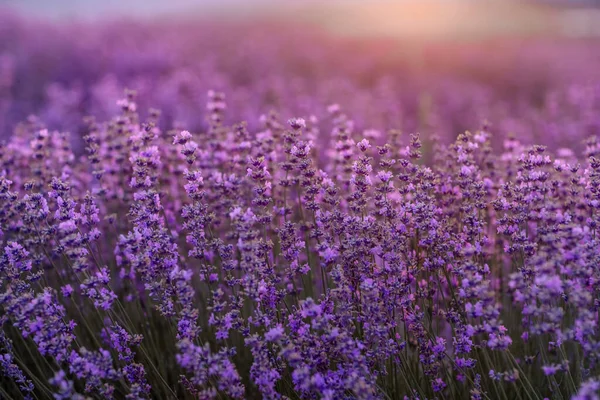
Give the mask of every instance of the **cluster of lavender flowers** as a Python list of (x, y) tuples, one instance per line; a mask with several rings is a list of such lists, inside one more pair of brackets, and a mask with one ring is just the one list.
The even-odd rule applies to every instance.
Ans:
[(68, 135), (50, 130), (35, 117), (19, 125), (0, 153), (0, 398), (53, 399), (194, 399), (531, 399), (600, 399), (600, 237), (600, 140), (591, 135), (582, 156), (563, 148), (554, 155), (545, 146), (526, 146), (514, 137), (503, 137), (503, 151), (492, 150), (493, 126), (485, 122), (477, 131), (460, 134), (450, 146), (428, 137), (426, 147), (418, 134), (403, 135), (399, 131), (361, 130), (339, 104), (329, 105), (322, 120), (313, 115), (287, 120), (274, 112), (260, 116), (257, 130), (244, 123), (228, 125), (226, 94), (210, 90), (205, 115), (207, 130), (162, 129), (160, 111), (150, 110), (141, 118), (133, 91), (117, 102), (122, 111), (107, 121), (86, 118), (84, 154), (73, 152)]

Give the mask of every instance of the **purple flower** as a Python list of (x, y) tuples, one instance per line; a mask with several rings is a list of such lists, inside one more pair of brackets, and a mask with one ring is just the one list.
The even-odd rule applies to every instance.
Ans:
[(284, 335), (284, 330), (281, 324), (269, 330), (265, 335), (265, 339), (270, 342), (277, 341)]

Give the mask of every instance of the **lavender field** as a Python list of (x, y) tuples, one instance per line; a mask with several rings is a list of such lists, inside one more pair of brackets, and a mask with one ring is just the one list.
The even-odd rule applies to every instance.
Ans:
[(0, 269), (0, 399), (403, 399), (600, 400), (600, 40), (558, 37), (493, 38), (482, 41), (411, 41), (398, 38), (339, 37), (316, 25), (277, 20), (246, 22), (121, 20), (56, 23), (4, 11), (0, 15)]

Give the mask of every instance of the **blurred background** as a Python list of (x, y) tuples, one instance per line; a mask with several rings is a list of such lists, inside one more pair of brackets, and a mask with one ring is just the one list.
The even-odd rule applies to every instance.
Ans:
[(209, 17), (227, 19), (244, 19), (260, 17), (290, 18), (315, 22), (337, 33), (353, 35), (382, 35), (400, 37), (479, 38), (490, 35), (555, 34), (570, 36), (600, 36), (600, 0), (539, 0), (535, 1), (489, 0), (331, 0), (327, 1), (303, 0), (299, 1), (287, 0), (108, 0), (0, 0), (0, 5), (31, 16), (60, 20), (96, 19), (122, 17), (151, 18), (188, 18)]
[(153, 106), (162, 110), (164, 128), (181, 127), (200, 130), (207, 127), (203, 111), (208, 89), (224, 90), (228, 98), (228, 123), (246, 120), (252, 130), (260, 128), (260, 116), (274, 109), (284, 118), (313, 115), (325, 121), (327, 105), (338, 102), (353, 119), (357, 129), (395, 129), (439, 135), (449, 141), (464, 129), (476, 129), (488, 120), (497, 132), (498, 144), (508, 134), (517, 134), (527, 142), (549, 141), (551, 147), (577, 147), (583, 138), (600, 130), (600, 0), (549, 1), (470, 0), (341, 0), (337, 1), (247, 0), (0, 0), (0, 136), (9, 136), (17, 124), (35, 113), (48, 127), (83, 133), (82, 117), (90, 113), (103, 120), (117, 112), (116, 102), (125, 87), (137, 89), (141, 111)]

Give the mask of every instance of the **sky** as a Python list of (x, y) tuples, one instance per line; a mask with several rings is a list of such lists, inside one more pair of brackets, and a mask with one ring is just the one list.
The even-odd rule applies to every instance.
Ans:
[[(199, 13), (216, 12), (231, 14), (244, 13), (261, 10), (274, 4), (294, 3), (292, 0), (180, 0), (0, 0), (0, 4), (16, 10), (21, 11), (38, 16), (54, 18), (72, 17), (81, 18), (91, 18), (109, 15), (147, 16), (184, 13), (192, 11)], [(296, 3), (309, 3), (314, 0), (301, 0)], [(358, 0), (344, 0), (352, 3)]]
[(237, 10), (250, 8), (271, 0), (246, 1), (240, 0), (0, 0), (0, 5), (6, 6), (13, 9), (37, 16), (53, 18), (74, 17), (81, 18), (91, 18), (109, 15), (118, 15), (141, 16), (182, 13), (192, 10), (202, 13), (217, 10), (223, 10), (233, 13)]
[[(545, 34), (559, 31), (567, 35), (582, 36), (600, 36), (600, 9), (573, 10), (564, 7), (565, 3), (571, 5), (591, 4), (594, 0), (490, 0), (0, 0), (0, 5), (17, 11), (25, 15), (62, 21), (72, 19), (99, 19), (108, 16), (148, 17), (152, 18), (183, 15), (187, 17), (249, 18), (254, 15), (274, 15), (278, 18), (289, 18), (310, 20), (341, 34), (384, 35), (399, 37), (475, 37), (510, 34)], [(550, 3), (561, 3), (561, 7), (546, 7)]]

